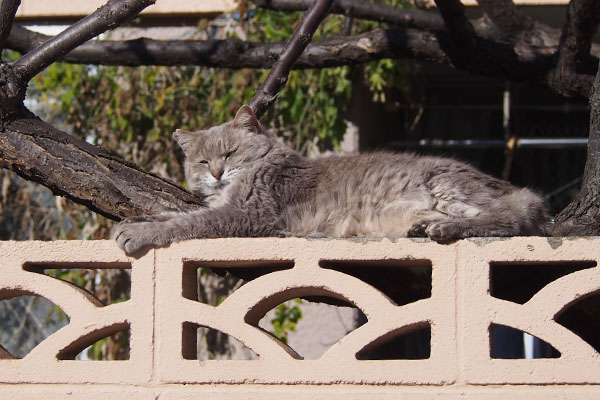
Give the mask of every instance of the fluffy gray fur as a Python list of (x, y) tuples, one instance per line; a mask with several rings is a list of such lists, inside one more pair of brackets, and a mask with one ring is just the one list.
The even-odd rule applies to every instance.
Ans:
[(442, 242), (473, 236), (507, 236), (543, 234), (543, 227), (548, 218), (541, 198), (530, 190), (517, 187), (487, 175), (466, 164), (447, 158), (380, 152), (307, 159), (265, 134), (249, 106), (243, 106), (238, 112), (234, 121), (199, 132), (176, 131), (173, 135), (186, 155), (185, 172), (190, 190), (206, 198), (209, 207), (189, 212), (172, 212), (132, 218), (120, 223), (113, 236), (121, 248), (130, 253), (148, 245), (160, 246), (176, 241), (197, 238), (280, 236), (385, 237), (427, 236), (434, 240)]

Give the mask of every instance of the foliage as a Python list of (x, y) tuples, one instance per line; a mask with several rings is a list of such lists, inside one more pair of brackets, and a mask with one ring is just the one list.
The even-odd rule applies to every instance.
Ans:
[(270, 321), (273, 327), (272, 334), (286, 344), (288, 343), (288, 336), (289, 332), (295, 332), (297, 324), (302, 317), (302, 313), (300, 309), (297, 305), (291, 303), (302, 304), (301, 300), (296, 298), (285, 303), (283, 303), (276, 307), (275, 312), (275, 317)]

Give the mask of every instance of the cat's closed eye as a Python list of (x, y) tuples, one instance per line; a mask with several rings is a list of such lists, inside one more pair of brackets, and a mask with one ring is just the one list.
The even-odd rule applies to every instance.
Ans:
[(208, 161), (206, 160), (202, 160), (198, 163), (203, 164), (208, 164)]
[(234, 149), (234, 150), (229, 151), (224, 157), (225, 160), (229, 159), (236, 151), (238, 149)]

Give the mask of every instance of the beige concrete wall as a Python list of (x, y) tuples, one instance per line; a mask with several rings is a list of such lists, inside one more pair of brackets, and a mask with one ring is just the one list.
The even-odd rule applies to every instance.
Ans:
[[(90, 14), (98, 8), (106, 3), (106, 0), (22, 0), (16, 15), (17, 18), (66, 18), (79, 18)], [(155, 4), (145, 9), (143, 13), (151, 15), (186, 14), (196, 14), (229, 12), (235, 10), (239, 4), (239, 0), (188, 0), (184, 1), (176, 0), (157, 0)]]
[[(55, 0), (51, 1), (43, 0), (22, 0), (17, 13), (17, 18), (55, 18), (59, 17), (78, 18), (88, 15), (104, 4), (107, 0), (83, 0), (79, 1), (67, 0)], [(239, 0), (189, 0), (185, 1), (171, 0), (157, 0), (155, 4), (147, 8), (143, 13), (155, 15), (184, 14), (196, 14), (226, 12), (230, 12), (236, 9), (239, 5)], [(515, 0), (516, 5), (561, 5), (568, 4), (568, 0)], [(476, 0), (461, 0), (465, 5), (476, 6), (477, 4)], [(434, 6), (433, 0), (430, 0), (428, 6)]]
[[(599, 266), (573, 272), (550, 283), (522, 305), (490, 296), (490, 262), (543, 263), (558, 261), (600, 261), (600, 238), (561, 239), (529, 238), (463, 240), (449, 245), (407, 239), (370, 241), (282, 239), (266, 238), (262, 239), (220, 239), (183, 242), (132, 257), (125, 255), (110, 241), (0, 242), (0, 300), (23, 294), (40, 294), (55, 303), (70, 317), (70, 323), (46, 339), (23, 359), (0, 359), (0, 397), (10, 399), (78, 399), (197, 398), (202, 395), (212, 399), (345, 398), (508, 399), (586, 399), (600, 397), (600, 354), (582, 339), (553, 320), (565, 307), (600, 291)], [(301, 360), (294, 351), (256, 327), (263, 315), (281, 302), (300, 296), (325, 296), (344, 299), (360, 308), (369, 321), (338, 341), (316, 360)], [(322, 268), (323, 260), (363, 262), (371, 266), (376, 260), (405, 262), (417, 269), (432, 265), (431, 297), (399, 307), (379, 290), (343, 272)], [(36, 267), (132, 268), (131, 300), (104, 307), (85, 291), (32, 270)], [(258, 265), (294, 267), (269, 273), (242, 286), (216, 307), (194, 301), (189, 294), (195, 291), (194, 266), (241, 268)], [(196, 360), (184, 358), (188, 343), (182, 327), (189, 323), (215, 328), (238, 339), (259, 356), (256, 360)], [(561, 354), (561, 358), (528, 360), (491, 359), (489, 329), (491, 323), (507, 325), (532, 334), (552, 344)], [(431, 325), (431, 354), (427, 360), (358, 360), (355, 354), (364, 347), (422, 324)], [(129, 326), (132, 335), (129, 361), (83, 361), (59, 359), (64, 350), (88, 345), (117, 329)]]

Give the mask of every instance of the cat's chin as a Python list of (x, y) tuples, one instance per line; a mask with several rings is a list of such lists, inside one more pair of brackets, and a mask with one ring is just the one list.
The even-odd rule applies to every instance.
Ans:
[(220, 193), (224, 187), (225, 188), (229, 183), (228, 181), (220, 180), (216, 182), (212, 184), (211, 183), (211, 188), (215, 193), (216, 194), (220, 194)]

